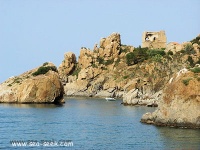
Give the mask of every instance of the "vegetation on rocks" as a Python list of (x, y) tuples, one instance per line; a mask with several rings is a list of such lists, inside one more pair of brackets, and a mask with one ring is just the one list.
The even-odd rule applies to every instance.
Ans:
[(72, 76), (77, 76), (78, 78), (78, 75), (81, 70), (82, 69), (76, 66), (75, 70), (73, 71)]
[[(27, 71), (20, 75), (11, 77), (7, 80), (4, 83), (0, 84), (0, 102), (13, 103), (54, 103), (61, 102), (63, 97), (64, 91), (63, 85), (62, 84), (59, 78), (56, 67), (54, 64), (50, 63), (45, 63), (40, 67)], [(38, 76), (41, 74), (45, 74), (46, 75)], [(37, 76), (37, 78), (34, 77)], [(53, 70), (51, 71), (48, 70)]]
[(195, 73), (200, 73), (200, 67), (193, 67), (195, 68), (191, 68), (190, 70)]
[(48, 66), (44, 65), (46, 66), (42, 65), (44, 66), (39, 67), (37, 71), (31, 74), (34, 76), (41, 75), (41, 74), (45, 74), (50, 70), (57, 72), (58, 72), (56, 67), (54, 66)]
[(183, 84), (187, 86), (188, 85), (190, 80), (192, 80), (192, 78), (186, 78), (188, 79), (184, 79), (182, 80)]
[(196, 44), (200, 45), (200, 35), (198, 36), (192, 40), (191, 41), (192, 44), (196, 43)]
[(133, 65), (148, 59), (152, 59), (153, 61), (160, 62), (162, 58), (162, 57), (166, 55), (165, 51), (162, 49), (155, 49), (141, 48), (140, 45), (137, 49), (136, 47), (133, 52), (129, 52), (126, 56), (126, 62), (128, 66)]
[(147, 49), (148, 50), (147, 48), (141, 48), (140, 45), (137, 49), (136, 47), (133, 52), (128, 52), (130, 53), (126, 54), (126, 61), (127, 65), (130, 65), (128, 66), (136, 64), (140, 62), (142, 62), (147, 59), (148, 59)]

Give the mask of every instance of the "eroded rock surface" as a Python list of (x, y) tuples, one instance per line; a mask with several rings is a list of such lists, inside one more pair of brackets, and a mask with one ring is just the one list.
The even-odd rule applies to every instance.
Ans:
[(182, 127), (187, 128), (200, 128), (200, 73), (194, 73), (185, 69), (183, 69), (176, 74), (175, 74), (173, 78), (171, 79), (163, 93), (163, 97), (159, 104), (158, 108), (155, 112), (151, 113), (147, 113), (142, 116), (141, 122), (147, 123), (148, 124), (152, 124), (166, 126)]
[(63, 100), (63, 95), (64, 93), (63, 86), (59, 78), (56, 67), (51, 63), (46, 63), (42, 66), (26, 72), (18, 76), (10, 78), (0, 85), (0, 102), (13, 103), (53, 103), (62, 102)]

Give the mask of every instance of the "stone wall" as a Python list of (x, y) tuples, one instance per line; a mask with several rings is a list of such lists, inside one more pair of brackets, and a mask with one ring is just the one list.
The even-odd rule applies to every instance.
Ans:
[(166, 48), (166, 44), (167, 40), (165, 33), (165, 31), (153, 32), (152, 32), (146, 31), (148, 32), (143, 32), (142, 39), (142, 48), (146, 47), (154, 49), (157, 49)]

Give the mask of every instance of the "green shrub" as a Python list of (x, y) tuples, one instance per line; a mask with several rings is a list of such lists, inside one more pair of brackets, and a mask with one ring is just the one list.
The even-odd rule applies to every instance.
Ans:
[(127, 65), (130, 65), (128, 66), (135, 64), (136, 62), (136, 57), (133, 52), (131, 52), (127, 54), (126, 57), (126, 61)]
[(122, 77), (124, 78), (122, 79), (126, 79), (130, 76), (127, 75)]
[(92, 63), (92, 67), (94, 68), (98, 68), (98, 66), (96, 64)]
[(156, 54), (156, 55), (152, 57), (152, 60), (157, 62), (161, 62), (162, 58), (163, 57), (159, 54)]
[(195, 63), (194, 65), (194, 61), (191, 56), (188, 56), (188, 59), (187, 59), (190, 64), (191, 67), (194, 67)]
[(148, 50), (147, 48), (141, 48), (139, 45), (139, 47), (134, 49), (134, 51), (127, 54), (126, 55), (126, 61), (127, 65), (131, 65), (136, 64), (140, 62), (142, 62), (147, 59), (148, 59), (147, 49)]
[(189, 83), (189, 81), (193, 78), (190, 78), (182, 80), (182, 83), (187, 86)]
[(43, 67), (44, 66), (48, 65), (48, 62), (43, 63)]
[(147, 54), (151, 57), (158, 55), (164, 56), (165, 54), (164, 50), (156, 49), (151, 49), (153, 50), (149, 50), (148, 49)]
[(37, 71), (31, 74), (34, 76), (36, 76), (41, 74), (45, 74), (50, 70), (57, 72), (58, 72), (56, 67), (54, 66), (48, 66), (44, 67), (46, 66), (43, 66), (39, 67)]
[(110, 59), (112, 60), (108, 60), (103, 63), (106, 65), (106, 66), (112, 64), (114, 61), (114, 59)]
[(97, 60), (98, 63), (99, 61), (99, 64), (103, 64), (107, 66), (108, 65), (112, 64), (114, 61), (114, 59), (109, 60), (105, 61), (102, 57), (98, 57)]
[(77, 67), (74, 71), (73, 70), (72, 76), (75, 76), (75, 74), (78, 78), (78, 75), (81, 70), (82, 69)]
[(129, 50), (125, 48), (125, 49), (120, 48), (120, 50), (119, 54), (124, 53), (122, 52), (127, 53), (128, 51)]
[(20, 83), (21, 82), (21, 78), (18, 78), (18, 77), (14, 79), (13, 83)]
[(100, 57), (98, 57), (97, 60), (99, 63), (100, 64), (104, 64), (104, 59)]
[(198, 43), (196, 44), (200, 45), (200, 36), (197, 37), (189, 42), (193, 43), (191, 44)]
[(190, 69), (192, 72), (196, 73), (200, 73), (200, 67), (197, 67)]
[(167, 54), (169, 55), (173, 55), (173, 52), (172, 51), (168, 51)]
[(195, 51), (192, 45), (188, 44), (183, 48), (185, 49), (181, 50), (181, 53), (190, 55), (191, 54), (195, 54)]

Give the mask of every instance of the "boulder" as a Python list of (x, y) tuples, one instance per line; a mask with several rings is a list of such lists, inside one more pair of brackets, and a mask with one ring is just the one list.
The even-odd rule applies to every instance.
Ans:
[(138, 98), (137, 100), (138, 94), (138, 89), (133, 89), (131, 90), (127, 93), (124, 94), (123, 99), (123, 103), (126, 104), (130, 105), (130, 104), (134, 105), (138, 104)]
[(10, 78), (6, 81), (4, 83), (0, 84), (0, 102), (13, 103), (53, 103), (62, 102), (63, 100), (63, 96), (64, 92), (63, 87), (59, 78), (56, 67), (51, 63), (48, 63), (38, 68), (28, 71), (23, 74), (16, 77)]

